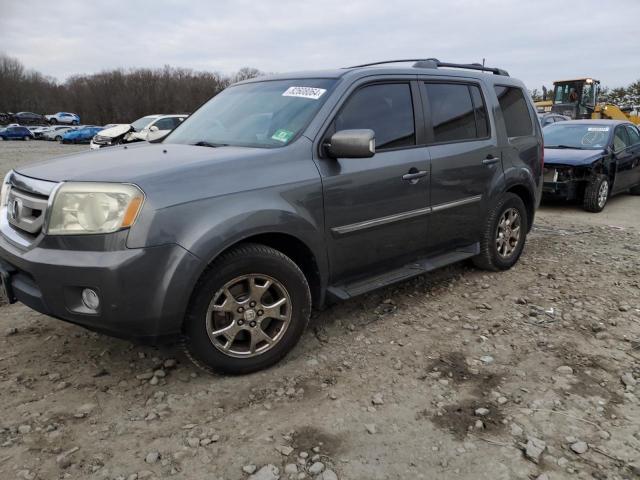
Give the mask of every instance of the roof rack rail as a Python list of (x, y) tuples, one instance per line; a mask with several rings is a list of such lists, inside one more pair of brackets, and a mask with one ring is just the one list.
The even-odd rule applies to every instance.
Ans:
[(352, 66), (346, 68), (356, 68), (380, 65), (394, 63), (400, 63), (415, 62), (413, 65), (414, 68), (431, 68), (436, 69), (440, 67), (465, 69), (490, 72), (496, 75), (509, 76), (509, 73), (505, 70), (498, 68), (490, 67), (486, 67), (478, 63), (463, 64), (444, 62), (434, 58), (430, 58), (426, 59), (401, 59), (382, 61)]

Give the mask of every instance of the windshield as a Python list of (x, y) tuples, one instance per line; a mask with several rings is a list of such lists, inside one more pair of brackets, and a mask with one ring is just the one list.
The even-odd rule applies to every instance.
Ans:
[(143, 129), (147, 126), (154, 120), (158, 117), (149, 116), (148, 116), (140, 118), (131, 124), (135, 131), (139, 131)]
[(267, 148), (274, 148), (284, 146), (295, 140), (317, 112), (329, 95), (328, 91), (333, 87), (336, 81), (331, 79), (293, 79), (285, 80), (256, 82), (229, 87), (205, 104), (175, 129), (163, 142), (210, 146), (228, 145)]
[(560, 122), (549, 126), (543, 129), (545, 148), (567, 148), (597, 150), (603, 149), (608, 145), (610, 133), (610, 127), (605, 125), (591, 124), (568, 124), (564, 122)]

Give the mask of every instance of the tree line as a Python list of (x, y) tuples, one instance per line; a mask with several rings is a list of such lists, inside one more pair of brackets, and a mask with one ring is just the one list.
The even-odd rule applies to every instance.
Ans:
[(0, 54), (0, 112), (28, 111), (43, 114), (50, 114), (62, 111), (77, 113), (85, 124), (129, 123), (144, 115), (159, 113), (190, 113), (207, 100), (234, 82), (258, 76), (262, 73), (252, 68), (244, 68), (231, 75), (166, 66), (156, 69), (139, 68), (131, 69), (116, 69), (88, 75), (73, 75), (63, 82), (26, 68), (18, 59)]
[[(625, 87), (610, 88), (605, 86), (600, 86), (599, 101), (609, 103), (623, 107), (633, 107), (637, 108), (640, 104), (640, 79)], [(540, 89), (533, 89), (530, 93), (534, 101), (553, 100), (553, 87), (548, 87), (544, 86)]]

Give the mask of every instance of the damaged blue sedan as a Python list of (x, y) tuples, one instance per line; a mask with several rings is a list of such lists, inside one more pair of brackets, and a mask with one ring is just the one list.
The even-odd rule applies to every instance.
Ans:
[(578, 120), (556, 123), (545, 128), (543, 132), (545, 143), (543, 199), (581, 200), (585, 210), (592, 212), (599, 212), (603, 210), (609, 198), (614, 195), (627, 192), (640, 196), (640, 132), (637, 126), (629, 122), (614, 120)]

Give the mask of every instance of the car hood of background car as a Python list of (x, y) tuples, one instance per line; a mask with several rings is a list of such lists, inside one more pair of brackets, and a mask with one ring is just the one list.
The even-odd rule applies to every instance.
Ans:
[(116, 138), (129, 132), (133, 127), (129, 124), (121, 124), (103, 130), (100, 132), (100, 136), (105, 137), (112, 138)]
[(544, 154), (544, 161), (545, 165), (552, 165), (556, 164), (560, 165), (581, 166), (589, 165), (605, 155), (605, 150), (589, 150), (571, 149), (545, 148)]
[(135, 183), (144, 188), (144, 184), (154, 182), (176, 182), (189, 170), (194, 170), (199, 174), (206, 174), (205, 170), (209, 168), (230, 168), (229, 163), (240, 168), (250, 168), (242, 160), (254, 161), (257, 157), (277, 154), (275, 149), (239, 147), (206, 147), (176, 144), (141, 144), (137, 145), (112, 147), (63, 156), (42, 162), (16, 168), (17, 173), (33, 178), (57, 182), (66, 181), (93, 181)]

